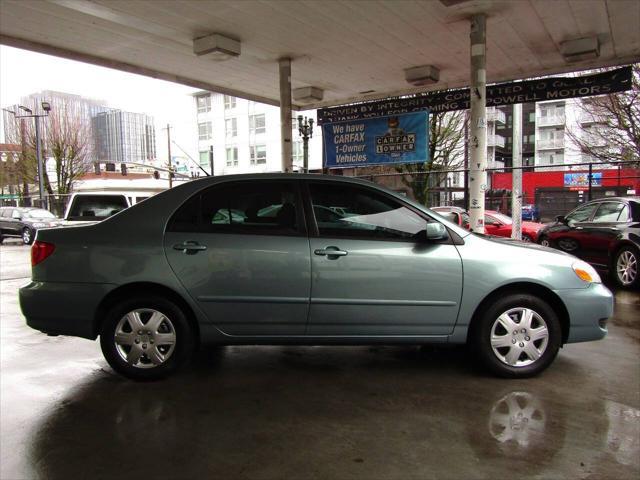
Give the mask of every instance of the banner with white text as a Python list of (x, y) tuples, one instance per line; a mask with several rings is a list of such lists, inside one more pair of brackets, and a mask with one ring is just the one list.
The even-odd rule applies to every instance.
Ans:
[(414, 113), (344, 122), (328, 123), (323, 124), (323, 132), (325, 159), (325, 168), (347, 168), (387, 164), (410, 163), (420, 163), (429, 161), (428, 146), (428, 112), (423, 111)]

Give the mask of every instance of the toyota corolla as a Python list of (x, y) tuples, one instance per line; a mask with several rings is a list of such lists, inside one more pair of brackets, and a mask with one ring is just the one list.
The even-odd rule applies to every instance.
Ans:
[(528, 377), (549, 367), (563, 344), (602, 339), (606, 334), (606, 321), (612, 313), (612, 296), (592, 267), (571, 255), (536, 245), (475, 235), (400, 195), (364, 181), (332, 176), (283, 174), (264, 174), (199, 179), (161, 193), (100, 223), (69, 229), (40, 230), (32, 249), (32, 282), (20, 290), (20, 303), (28, 325), (48, 334), (98, 338), (106, 360), (117, 372), (135, 379), (159, 378), (174, 371), (187, 360), (199, 344), (237, 345), (282, 344), (323, 345), (470, 343), (485, 366), (499, 376)]

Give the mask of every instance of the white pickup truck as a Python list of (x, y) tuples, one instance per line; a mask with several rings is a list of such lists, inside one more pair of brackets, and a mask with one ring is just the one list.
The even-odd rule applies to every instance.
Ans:
[(67, 206), (64, 218), (63, 225), (75, 225), (99, 222), (119, 212), (144, 199), (139, 197), (131, 197), (124, 193), (83, 193), (74, 193)]

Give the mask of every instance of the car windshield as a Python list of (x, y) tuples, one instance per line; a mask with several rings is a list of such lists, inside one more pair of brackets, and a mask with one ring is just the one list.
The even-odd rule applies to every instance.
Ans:
[(55, 215), (48, 211), (43, 209), (38, 209), (34, 210), (26, 210), (23, 216), (26, 218), (32, 218), (41, 219), (56, 218)]
[(127, 208), (128, 206), (127, 201), (124, 195), (88, 195), (86, 196), (77, 196), (73, 199), (73, 203), (68, 216), (68, 220), (103, 220)]

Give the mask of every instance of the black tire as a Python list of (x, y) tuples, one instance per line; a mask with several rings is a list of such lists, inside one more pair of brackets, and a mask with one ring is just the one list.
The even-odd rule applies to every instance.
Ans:
[(533, 240), (530, 235), (524, 234), (522, 234), (522, 240), (523, 242), (532, 243), (533, 241)]
[[(507, 378), (524, 378), (536, 375), (546, 369), (552, 362), (557, 354), (562, 342), (562, 331), (558, 317), (550, 305), (538, 297), (530, 294), (510, 294), (497, 299), (484, 310), (473, 326), (470, 339), (480, 360), (490, 371), (499, 376)], [(518, 316), (518, 309), (533, 311), (534, 315), (529, 328), (520, 328), (520, 324), (516, 320), (521, 320), (522, 316)], [(508, 331), (498, 319), (508, 312), (512, 312), (509, 316), (513, 322), (513, 331)], [(497, 353), (492, 346), (492, 335), (507, 344), (496, 348)], [(537, 338), (543, 331), (538, 329), (546, 325), (547, 339)], [(533, 361), (530, 356), (532, 346), (538, 353), (539, 357)], [(516, 360), (508, 355), (513, 352)], [(512, 365), (506, 362), (512, 358)]]
[(21, 235), (22, 240), (25, 245), (31, 245), (33, 242), (35, 238), (35, 232), (31, 229), (29, 227), (25, 227), (22, 231), (22, 237)]
[(4, 237), (1, 231), (0, 232), (0, 244), (2, 244), (4, 240)]
[[(638, 249), (630, 245), (626, 245), (617, 250), (613, 259), (610, 272), (617, 285), (623, 288), (636, 289), (640, 287), (640, 253)], [(628, 264), (624, 270), (621, 270), (622, 265), (619, 265), (619, 263)]]
[[(171, 374), (190, 359), (195, 348), (194, 342), (195, 338), (194, 333), (183, 311), (173, 303), (161, 297), (153, 295), (147, 295), (122, 301), (113, 306), (106, 315), (101, 329), (100, 342), (104, 357), (113, 369), (124, 376), (136, 380), (153, 380), (163, 378)], [(142, 311), (139, 315), (144, 328), (150, 326), (152, 311), (158, 312), (164, 316), (168, 323), (163, 320), (154, 333), (149, 329), (150, 335), (144, 330), (125, 332), (121, 327), (124, 320), (124, 330), (131, 330), (131, 324), (125, 318), (129, 312)], [(153, 338), (164, 333), (173, 334), (174, 338), (173, 349), (160, 341), (153, 347)], [(115, 335), (117, 327), (123, 335), (131, 335), (131, 347), (116, 343)], [(167, 354), (166, 359), (156, 365), (146, 355), (153, 351)], [(138, 359), (135, 365), (130, 363), (124, 358), (133, 348), (137, 348)], [(136, 335), (141, 332), (145, 335)], [(143, 347), (149, 350), (142, 351)]]
[(539, 238), (538, 242), (540, 245), (552, 248), (551, 242), (550, 242), (548, 237), (545, 235), (541, 235)]

